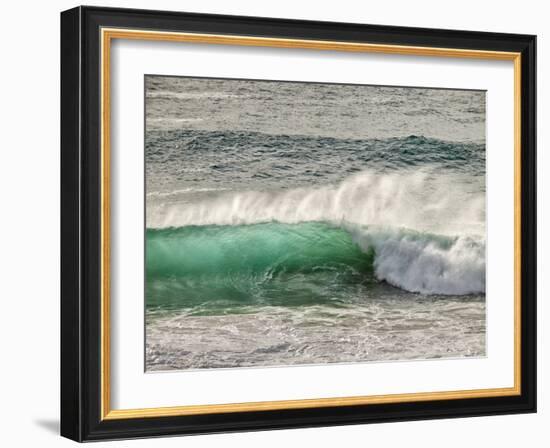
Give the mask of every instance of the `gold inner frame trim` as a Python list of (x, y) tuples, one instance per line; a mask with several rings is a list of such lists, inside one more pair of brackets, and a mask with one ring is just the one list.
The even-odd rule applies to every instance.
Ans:
[[(220, 413), (311, 408), (374, 404), (511, 396), (521, 394), (521, 180), (521, 53), (462, 49), (312, 40), (170, 32), (149, 31), (134, 29), (101, 28), (101, 213), (101, 337), (100, 341), (101, 371), (101, 399), (100, 411), (102, 420), (193, 415)], [(110, 48), (113, 39), (124, 39), (207, 44), (285, 48), (406, 55), (417, 56), (448, 57), (513, 61), (514, 65), (514, 283), (514, 387), (448, 391), (342, 397), (200, 405), (127, 409), (111, 409), (110, 326), (110, 120)]]

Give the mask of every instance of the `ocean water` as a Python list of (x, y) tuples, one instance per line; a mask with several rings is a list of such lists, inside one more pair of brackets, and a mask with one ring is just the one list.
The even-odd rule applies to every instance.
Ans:
[(486, 352), (485, 247), (485, 92), (434, 89), (147, 76), (145, 84), (146, 106), (145, 156), (146, 160), (146, 369), (150, 371), (181, 369), (250, 367), (485, 356)]

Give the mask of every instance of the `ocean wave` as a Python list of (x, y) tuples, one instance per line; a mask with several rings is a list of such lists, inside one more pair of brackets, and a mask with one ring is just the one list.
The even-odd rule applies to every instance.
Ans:
[[(355, 225), (343, 222), (338, 226), (320, 222), (296, 224), (269, 223), (252, 225), (224, 226), (216, 225), (147, 230), (146, 263), (147, 280), (152, 282), (162, 280), (177, 282), (176, 290), (193, 290), (203, 298), (204, 291), (197, 287), (198, 282), (208, 288), (207, 296), (225, 287), (225, 296), (230, 286), (234, 297), (255, 300), (262, 295), (249, 293), (259, 288), (265, 291), (280, 283), (286, 285), (290, 279), (297, 279), (302, 287), (308, 283), (314, 288), (358, 284), (375, 280), (383, 281), (407, 291), (424, 294), (463, 295), (485, 292), (485, 241), (483, 237), (465, 236), (452, 237), (408, 230)], [(286, 298), (292, 295), (286, 291)]]
[(428, 170), (417, 170), (400, 173), (377, 173), (366, 170), (350, 177), (339, 184), (317, 185), (311, 187), (269, 191), (253, 191), (223, 192), (183, 203), (147, 201), (147, 228), (159, 228), (210, 225), (242, 225), (275, 222), (290, 224), (306, 222), (325, 222), (337, 225), (344, 222), (359, 225), (405, 228), (448, 235), (485, 234), (485, 196), (478, 186), (472, 187), (472, 179), (456, 174), (444, 174)]

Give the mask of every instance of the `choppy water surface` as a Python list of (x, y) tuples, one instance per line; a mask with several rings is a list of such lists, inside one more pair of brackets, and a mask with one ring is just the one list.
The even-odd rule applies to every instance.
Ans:
[(161, 77), (147, 76), (146, 85), (146, 370), (259, 366), (480, 356), (485, 355), (485, 93), (474, 91)]

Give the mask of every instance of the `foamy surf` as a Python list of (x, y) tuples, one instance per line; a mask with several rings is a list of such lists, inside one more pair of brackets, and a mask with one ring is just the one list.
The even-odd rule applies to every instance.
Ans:
[(374, 250), (374, 271), (377, 278), (407, 291), (425, 294), (460, 295), (485, 293), (485, 239), (479, 236), (467, 236), (445, 237), (422, 233), (399, 231), (368, 232), (356, 229), (352, 231), (354, 241), (365, 251)]

